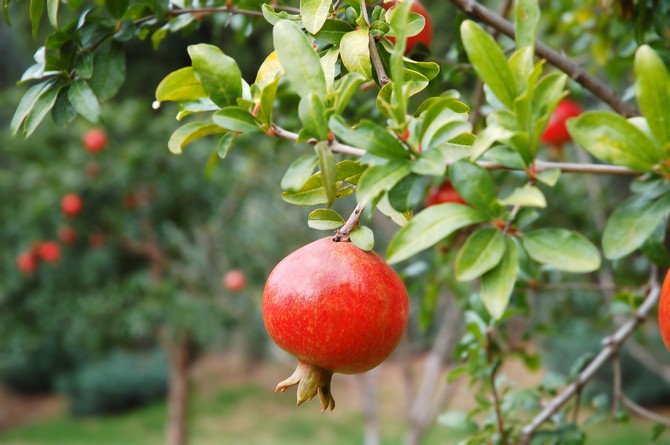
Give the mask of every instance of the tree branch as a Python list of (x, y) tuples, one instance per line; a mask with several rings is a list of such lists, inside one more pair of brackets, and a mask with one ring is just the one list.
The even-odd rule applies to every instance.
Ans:
[(556, 397), (528, 424), (521, 431), (520, 445), (528, 445), (535, 431), (567, 402), (580, 391), (583, 386), (590, 381), (603, 366), (618, 353), (618, 350), (635, 329), (645, 321), (650, 311), (656, 306), (660, 293), (660, 286), (653, 270), (650, 289), (639, 309), (635, 312), (634, 317), (621, 326), (612, 336), (603, 339), (603, 348), (598, 354), (576, 378), (574, 382), (567, 387)]
[(342, 227), (338, 231), (337, 229), (336, 235), (333, 236), (332, 241), (337, 242), (348, 241), (350, 232), (357, 227), (363, 213), (364, 207), (358, 204), (348, 219)]
[[(535, 52), (537, 56), (545, 59), (551, 64), (565, 73), (588, 90), (618, 113), (626, 117), (638, 116), (639, 112), (632, 106), (624, 102), (615, 91), (595, 77), (591, 75), (570, 59), (539, 41), (536, 41)], [(515, 35), (515, 28), (513, 24), (494, 12), (485, 7), (474, 0), (450, 0), (453, 4), (471, 16), (513, 39)]]

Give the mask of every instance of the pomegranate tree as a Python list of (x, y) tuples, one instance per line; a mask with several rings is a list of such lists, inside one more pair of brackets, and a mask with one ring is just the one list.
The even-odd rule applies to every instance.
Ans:
[(375, 253), (363, 251), (350, 242), (334, 242), (328, 237), (302, 247), (283, 259), (270, 274), (264, 289), (262, 308), (264, 323), (271, 338), (283, 349), (298, 358), (297, 368), (291, 376), (277, 385), (276, 392), (281, 392), (294, 385), (298, 384), (297, 405), (318, 395), (323, 411), (328, 408), (334, 409), (335, 403), (329, 387), (334, 372), (349, 374), (365, 372), (377, 366), (391, 354), (401, 337), (408, 319), (408, 297), (406, 289), (398, 274)]

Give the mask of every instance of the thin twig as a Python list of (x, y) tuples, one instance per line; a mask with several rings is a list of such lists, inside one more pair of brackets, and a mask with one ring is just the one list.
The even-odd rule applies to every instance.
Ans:
[[(624, 102), (613, 89), (586, 71), (564, 55), (552, 49), (538, 40), (535, 46), (535, 52), (537, 56), (545, 59), (551, 64), (565, 73), (608, 105), (618, 113), (626, 117), (632, 117), (640, 114), (633, 106)], [(515, 36), (515, 28), (513, 24), (494, 12), (474, 0), (450, 0), (453, 4), (471, 16), (512, 38)]]
[(616, 354), (620, 347), (639, 325), (645, 321), (650, 311), (656, 306), (660, 293), (660, 286), (658, 282), (656, 268), (652, 268), (650, 276), (650, 289), (642, 304), (635, 313), (633, 317), (624, 324), (611, 336), (603, 340), (603, 347), (593, 360), (579, 373), (574, 382), (569, 385), (557, 396), (529, 423), (522, 430), (519, 445), (528, 445), (537, 429), (554, 414), (566, 403), (580, 391), (583, 386), (590, 381), (603, 366)]
[(348, 241), (351, 231), (357, 227), (363, 213), (364, 207), (358, 204), (348, 219), (343, 226), (339, 229), (333, 237), (331, 241), (338, 242)]
[(639, 405), (632, 400), (625, 396), (622, 396), (621, 400), (624, 405), (636, 414), (643, 417), (647, 418), (653, 421), (664, 425), (670, 428), (670, 421), (667, 417), (661, 416)]
[(500, 442), (504, 445), (508, 443), (505, 430), (504, 419), (501, 409), (501, 403), (496, 384), (496, 376), (500, 363), (494, 364), (492, 349), (493, 337), (491, 328), (489, 328), (486, 333), (487, 341), (487, 360), (493, 367), (490, 376), (490, 382), (494, 408), (496, 417), (497, 426), (500, 437)]
[(615, 353), (614, 352), (612, 356), (613, 374), (613, 394), (612, 415), (616, 416), (620, 409), (620, 405), (623, 394), (622, 391), (622, 379), (621, 362), (618, 348)]
[[(390, 82), (391, 80), (386, 73), (374, 38), (372, 34), (368, 33), (369, 41), (369, 49), (371, 61), (377, 75), (379, 82), (382, 87)], [(361, 0), (361, 6), (364, 19), (368, 25), (370, 24), (366, 5), (365, 0)]]

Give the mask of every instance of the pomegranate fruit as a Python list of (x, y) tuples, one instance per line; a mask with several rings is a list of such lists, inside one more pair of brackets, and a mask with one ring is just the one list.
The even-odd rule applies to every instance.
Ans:
[(76, 239), (76, 232), (74, 228), (70, 226), (61, 226), (58, 231), (58, 235), (61, 242), (67, 245), (71, 245), (75, 243)]
[(562, 99), (559, 103), (550, 118), (546, 128), (541, 138), (543, 142), (557, 146), (559, 146), (571, 140), (571, 137), (566, 126), (566, 119), (579, 116), (582, 112), (581, 106), (577, 103), (568, 99)]
[(18, 255), (17, 260), (17, 266), (20, 271), (25, 274), (30, 274), (36, 269), (37, 265), (37, 259), (35, 255), (30, 251), (26, 251), (28, 252), (23, 252)]
[(102, 130), (98, 128), (92, 128), (85, 133), (82, 139), (83, 144), (86, 150), (91, 154), (95, 154), (101, 151), (106, 147), (107, 143), (107, 137), (106, 133)]
[(666, 347), (670, 352), (670, 270), (669, 270), (664, 280), (659, 300), (658, 313), (658, 319), (661, 336)]
[(53, 264), (58, 262), (60, 258), (60, 248), (58, 244), (54, 241), (45, 241), (37, 246), (36, 253), (37, 257), (45, 261), (45, 262)]
[(466, 204), (466, 203), (448, 179), (439, 186), (435, 187), (430, 191), (426, 202), (426, 206), (431, 206), (446, 203), (453, 203)]
[(377, 366), (390, 355), (399, 341), (407, 323), (409, 308), (407, 289), (397, 273), (373, 252), (365, 252), (350, 242), (335, 242), (326, 237), (302, 247), (284, 258), (272, 271), (265, 285), (262, 304), (263, 319), (270, 337), (283, 349), (298, 358), (297, 368), (291, 376), (277, 385), (276, 392), (281, 392), (297, 384), (297, 405), (318, 395), (321, 402), (322, 411), (334, 408), (335, 403), (329, 387), (334, 372), (349, 374), (365, 372)]
[(75, 217), (81, 212), (83, 205), (81, 197), (75, 193), (69, 193), (62, 198), (61, 203), (61, 208), (64, 214), (68, 217)]
[[(408, 37), (406, 41), (406, 45), (404, 53), (406, 55), (412, 52), (412, 51), (418, 42), (430, 48), (432, 41), (432, 22), (429, 13), (421, 3), (415, 0), (410, 8), (411, 12), (419, 14), (423, 16), (425, 20), (424, 28), (416, 35)], [(387, 10), (396, 4), (395, 0), (383, 3), (383, 8)], [(386, 37), (390, 42), (395, 43), (395, 37)]]
[(225, 288), (231, 291), (236, 292), (241, 291), (245, 288), (246, 284), (246, 278), (243, 272), (237, 269), (234, 269), (229, 271), (224, 275), (223, 280), (223, 284)]

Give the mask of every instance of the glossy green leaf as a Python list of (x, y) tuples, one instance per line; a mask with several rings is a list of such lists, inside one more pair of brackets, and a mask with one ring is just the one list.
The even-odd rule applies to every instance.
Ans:
[(318, 32), (324, 24), (329, 14), (331, 4), (333, 0), (300, 0), (300, 12), (303, 24), (306, 30), (312, 34), (314, 34)]
[(275, 24), (273, 32), (273, 42), (280, 62), (292, 87), (301, 97), (305, 97), (311, 92), (324, 98), (327, 90), (326, 82), (319, 58), (305, 35), (295, 23), (287, 20), (281, 20)]
[(555, 186), (559, 179), (561, 175), (561, 170), (557, 168), (552, 168), (550, 169), (544, 170), (536, 174), (536, 179), (540, 182), (551, 187)]
[(302, 121), (304, 130), (309, 136), (321, 141), (326, 140), (329, 132), (328, 121), (328, 117), (326, 111), (326, 107), (321, 96), (314, 93), (309, 93), (300, 100), (298, 112), (301, 121)]
[(181, 154), (184, 146), (197, 139), (213, 134), (221, 133), (226, 131), (218, 125), (208, 121), (199, 121), (195, 122), (191, 122), (183, 125), (173, 132), (168, 142), (168, 147), (171, 152), (175, 154)]
[(582, 235), (576, 232), (564, 229), (540, 229), (533, 231), (525, 232), (521, 240), (524, 247), (530, 257), (536, 261), (550, 266), (556, 269), (571, 272), (589, 272), (597, 270), (600, 266), (600, 255), (596, 247)]
[(109, 45), (103, 45), (95, 54), (93, 68), (93, 75), (89, 82), (89, 85), (100, 101), (108, 100), (116, 94), (125, 81), (126, 73), (125, 53), (122, 44), (113, 40)]
[(365, 81), (365, 77), (357, 73), (348, 73), (337, 81), (335, 89), (336, 96), (335, 99), (335, 106), (334, 115), (341, 115), (345, 110), (351, 98), (357, 92), (360, 85)]
[(100, 116), (100, 106), (97, 97), (86, 81), (80, 79), (74, 81), (71, 85), (68, 91), (68, 97), (70, 102), (76, 111), (84, 118), (94, 123), (98, 123)]
[(408, 93), (405, 89), (405, 76), (404, 57), (411, 5), (411, 2), (402, 2), (397, 4), (386, 13), (386, 17), (391, 27), (392, 34), (396, 36), (396, 41), (391, 52), (388, 76), (389, 75), (392, 81), (383, 88), (378, 97), (378, 106), (380, 105), (379, 98), (382, 94), (383, 90), (388, 86), (388, 101), (391, 111), (390, 117), (399, 125), (403, 124), (407, 114)]
[(327, 43), (325, 44), (339, 45), (343, 36), (347, 33), (354, 30), (351, 24), (345, 21), (341, 20), (327, 19), (320, 29), (316, 34), (315, 37), (319, 42)]
[(366, 151), (366, 153), (380, 158), (392, 160), (402, 160), (410, 158), (410, 154), (397, 139), (384, 128), (372, 121), (364, 120), (354, 129), (349, 128), (349, 127), (341, 116), (336, 115), (331, 117), (329, 123), (329, 127), (339, 139), (346, 143)]
[(584, 113), (579, 117), (567, 120), (567, 127), (573, 139), (594, 156), (604, 161), (623, 166), (642, 172), (650, 171), (657, 162), (661, 161), (661, 157), (649, 137), (623, 117), (607, 112), (596, 111)]
[(394, 161), (385, 164), (377, 165), (368, 168), (363, 174), (360, 179), (356, 192), (357, 201), (363, 206), (367, 205), (370, 201), (389, 190), (410, 173), (410, 164), (406, 162)]
[(259, 122), (248, 112), (238, 107), (225, 107), (213, 114), (212, 117), (213, 122), (224, 129), (240, 133), (251, 133), (260, 131)]
[(27, 116), (33, 108), (41, 94), (51, 86), (53, 82), (42, 82), (30, 88), (24, 95), (18, 105), (10, 124), (10, 129), (13, 135), (16, 135), (24, 122)]
[(192, 67), (184, 67), (167, 75), (159, 84), (155, 93), (156, 98), (159, 102), (168, 101), (190, 101), (206, 97), (208, 96), (202, 85), (196, 76)]
[(266, 21), (272, 25), (275, 25), (281, 21), (284, 20), (293, 22), (297, 24), (303, 23), (299, 14), (291, 14), (285, 11), (276, 12), (273, 7), (266, 3), (261, 6), (261, 11)]
[(257, 118), (260, 122), (268, 126), (272, 123), (272, 113), (280, 78), (276, 78), (274, 81), (267, 84), (263, 87), (259, 96), (259, 104)]
[[(321, 179), (321, 171), (310, 177), (300, 189), (296, 192), (292, 192), (286, 191), (282, 193), (282, 197), (286, 202), (297, 205), (302, 205), (306, 206), (318, 204), (326, 204), (328, 201)], [(350, 184), (357, 184), (361, 175), (367, 168), (356, 161), (345, 160), (340, 162), (336, 165), (337, 171), (337, 188), (336, 199), (347, 196), (353, 193), (354, 191)]]
[(50, 23), (53, 28), (58, 29), (58, 15), (60, 0), (47, 0), (47, 13)]
[(234, 144), (237, 138), (237, 134), (230, 132), (225, 132), (221, 137), (217, 145), (217, 154), (220, 159), (225, 159), (227, 156), (230, 150)]
[(475, 70), (480, 77), (488, 86), (493, 93), (507, 108), (511, 109), (516, 95), (514, 78), (503, 52), (496, 41), (478, 25), (468, 19), (461, 24), (461, 35), (466, 52)]
[(60, 89), (57, 99), (52, 110), (51, 116), (57, 126), (63, 127), (73, 122), (77, 115), (76, 110), (72, 106), (69, 101), (67, 93), (67, 89)]
[(401, 227), (404, 227), (408, 222), (412, 215), (408, 212), (400, 212), (393, 208), (389, 201), (388, 194), (386, 194), (377, 202), (376, 209), (378, 210), (384, 215), (390, 219), (396, 224)]
[(365, 226), (358, 226), (351, 231), (349, 236), (352, 243), (362, 250), (369, 251), (373, 249), (374, 245), (374, 235), (372, 231), (369, 227)]
[(44, 6), (44, 0), (30, 0), (30, 6), (29, 10), (30, 14), (30, 18), (32, 29), (32, 35), (35, 40), (37, 40), (37, 35), (43, 12)]
[(499, 200), (500, 204), (507, 206), (512, 206), (517, 205), (527, 207), (534, 207), (543, 208), (547, 206), (546, 198), (539, 188), (529, 185), (525, 185), (525, 186), (514, 189), (510, 195), (503, 199)]
[(634, 65), (636, 78), (636, 95), (641, 110), (646, 119), (653, 134), (661, 146), (670, 141), (670, 76), (662, 60), (654, 50), (647, 45), (642, 45), (636, 52)]
[(426, 187), (426, 181), (421, 175), (410, 174), (397, 183), (388, 193), (389, 201), (393, 208), (400, 212), (407, 212), (412, 210), (420, 203), (424, 196)]
[(327, 89), (327, 93), (330, 95), (333, 91), (335, 79), (339, 74), (339, 68), (340, 50), (338, 46), (333, 46), (320, 56), (320, 61), (326, 81)]
[(500, 209), (496, 201), (496, 193), (495, 186), (488, 172), (480, 166), (468, 161), (463, 160), (452, 164), (449, 168), (449, 176), (454, 187), (466, 202), (476, 208), (492, 216), (497, 216)]
[(128, 7), (128, 0), (105, 0), (105, 5), (108, 10), (114, 18), (119, 19), (124, 15)]
[(345, 34), (342, 38), (340, 44), (340, 53), (342, 62), (348, 71), (363, 75), (367, 79), (372, 79), (372, 67), (370, 59), (370, 55), (368, 31), (365, 29), (358, 29)]
[(499, 319), (504, 313), (507, 307), (516, 282), (519, 271), (520, 254), (517, 246), (511, 238), (505, 238), (505, 252), (499, 264), (481, 277), (481, 296), (483, 304), (491, 316), (495, 319)]
[(335, 156), (326, 142), (320, 142), (315, 145), (315, 150), (319, 159), (319, 167), (321, 175), (321, 181), (326, 195), (328, 207), (330, 207), (336, 198), (337, 188), (337, 169)]
[(540, 10), (538, 4), (538, 0), (518, 0), (516, 3), (515, 13), (516, 11), (516, 35), (515, 33), (516, 48), (519, 49), (526, 47), (534, 47), (535, 43), (535, 36), (540, 16)]
[(474, 279), (489, 271), (499, 264), (505, 252), (505, 238), (499, 230), (492, 228), (484, 228), (474, 232), (469, 236), (457, 255), (455, 265), (456, 278), (461, 281), (469, 281)]
[(617, 207), (610, 217), (604, 230), (602, 243), (605, 257), (611, 260), (617, 259), (629, 254), (639, 247), (650, 237), (654, 230), (661, 222), (670, 209), (670, 194), (666, 193), (656, 200), (650, 200), (637, 195), (630, 198)]
[(295, 160), (289, 167), (281, 181), (281, 188), (290, 192), (297, 192), (312, 175), (319, 161), (318, 157), (314, 155), (305, 155)]
[(193, 71), (196, 77), (211, 100), (218, 105), (222, 107), (234, 105), (237, 103), (237, 99), (242, 96), (242, 78), (240, 70), (234, 59), (224, 54), (218, 47), (208, 44), (198, 44), (188, 46), (188, 52), (192, 62)]
[(60, 87), (52, 86), (52, 87), (44, 90), (40, 95), (32, 108), (26, 117), (24, 128), (24, 137), (28, 138), (36, 130), (39, 125), (52, 109), (56, 101), (59, 92), (61, 88)]
[(337, 229), (343, 225), (345, 221), (338, 213), (330, 209), (318, 209), (311, 212), (308, 216), (308, 227), (318, 230), (333, 230)]
[(391, 264), (400, 262), (432, 246), (454, 232), (464, 227), (486, 221), (488, 217), (483, 213), (471, 207), (452, 203), (433, 205), (423, 210), (410, 220), (408, 224), (395, 234), (391, 240), (387, 249), (387, 261)]

